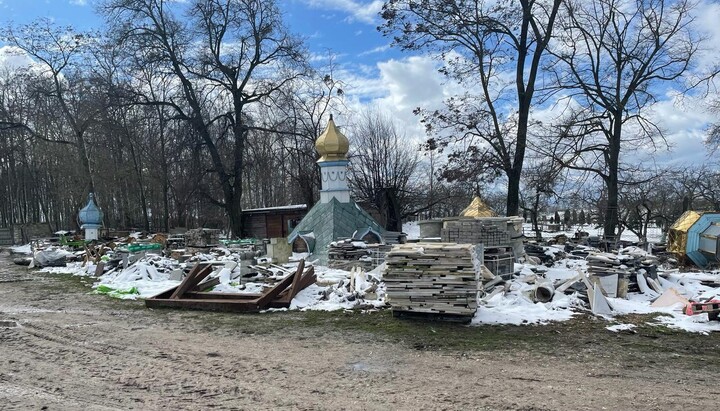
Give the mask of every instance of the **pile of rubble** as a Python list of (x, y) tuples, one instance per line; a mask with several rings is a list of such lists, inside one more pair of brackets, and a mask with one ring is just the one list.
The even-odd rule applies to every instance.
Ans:
[(379, 265), (384, 261), (386, 253), (393, 247), (388, 244), (369, 244), (363, 241), (359, 241), (350, 239), (345, 239), (332, 242), (329, 246), (328, 257), (328, 266), (331, 268), (349, 270), (355, 267), (359, 267), (367, 271), (371, 270)]

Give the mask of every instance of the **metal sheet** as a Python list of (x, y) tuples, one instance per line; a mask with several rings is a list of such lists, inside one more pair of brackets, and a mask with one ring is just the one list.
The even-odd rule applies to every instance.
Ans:
[(669, 232), (667, 250), (681, 256), (685, 255), (687, 243), (687, 231), (701, 218), (701, 213), (694, 211), (687, 211), (682, 214), (670, 228)]

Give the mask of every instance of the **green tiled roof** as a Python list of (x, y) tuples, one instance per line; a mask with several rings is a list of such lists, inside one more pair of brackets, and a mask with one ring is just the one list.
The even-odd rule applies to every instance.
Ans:
[(315, 240), (314, 250), (311, 250), (313, 258), (319, 259), (321, 264), (327, 263), (328, 247), (331, 242), (341, 238), (350, 238), (355, 231), (361, 231), (369, 228), (382, 236), (385, 231), (373, 218), (352, 200), (348, 203), (342, 203), (334, 198), (327, 203), (317, 203), (288, 237), (288, 242), (292, 243), (299, 235), (313, 233)]

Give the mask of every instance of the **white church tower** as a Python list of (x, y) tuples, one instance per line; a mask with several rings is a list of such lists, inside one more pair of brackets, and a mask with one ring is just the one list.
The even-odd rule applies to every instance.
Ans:
[(337, 129), (331, 114), (327, 129), (317, 138), (315, 146), (317, 151), (321, 156), (317, 163), (320, 167), (322, 183), (322, 188), (320, 192), (320, 203), (329, 203), (333, 198), (337, 199), (340, 203), (350, 203), (350, 191), (347, 178), (347, 171), (349, 163), (347, 156), (349, 149), (349, 140)]

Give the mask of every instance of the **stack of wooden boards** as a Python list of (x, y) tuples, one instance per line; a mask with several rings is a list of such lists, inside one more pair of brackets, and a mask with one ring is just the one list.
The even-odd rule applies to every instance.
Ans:
[(178, 286), (151, 298), (145, 300), (146, 306), (150, 308), (166, 307), (171, 308), (183, 308), (214, 311), (245, 312), (255, 312), (270, 308), (288, 308), (294, 296), (303, 289), (316, 282), (316, 276), (312, 266), (305, 270), (304, 260), (301, 260), (296, 271), (283, 278), (271, 288), (260, 294), (243, 294), (203, 292), (202, 290), (219, 283), (217, 278), (206, 280), (213, 271), (211, 263), (198, 263)]
[(470, 321), (477, 308), (478, 275), (474, 264), (475, 254), (475, 246), (468, 244), (438, 243), (397, 244), (386, 256), (387, 268), (383, 278), (387, 288), (387, 296), (394, 314), (400, 316), (428, 316), (444, 319), (463, 321)]

